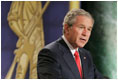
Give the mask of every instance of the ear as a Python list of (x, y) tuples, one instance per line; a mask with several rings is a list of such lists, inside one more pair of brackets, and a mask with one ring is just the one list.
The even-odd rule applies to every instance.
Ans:
[(65, 33), (69, 33), (69, 28), (68, 24), (65, 24), (64, 27)]

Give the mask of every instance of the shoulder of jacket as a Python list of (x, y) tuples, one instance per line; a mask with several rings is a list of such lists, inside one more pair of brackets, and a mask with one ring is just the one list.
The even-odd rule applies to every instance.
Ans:
[(92, 58), (90, 51), (88, 51), (88, 50), (84, 48), (80, 48), (80, 50), (83, 54), (88, 56), (88, 57)]

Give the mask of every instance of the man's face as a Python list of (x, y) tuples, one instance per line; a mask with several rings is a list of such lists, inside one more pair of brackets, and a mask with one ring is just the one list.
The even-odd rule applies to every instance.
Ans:
[(73, 27), (65, 27), (66, 34), (67, 36), (66, 35), (68, 42), (69, 40), (69, 43), (75, 48), (79, 48), (77, 47), (81, 48), (85, 46), (85, 45), (88, 41), (91, 34), (92, 29), (93, 25), (93, 23), (92, 19), (86, 16), (77, 16), (76, 22), (71, 26)]

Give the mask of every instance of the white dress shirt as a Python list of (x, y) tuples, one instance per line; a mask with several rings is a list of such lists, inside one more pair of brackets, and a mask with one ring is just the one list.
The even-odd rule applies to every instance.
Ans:
[[(69, 48), (74, 58), (75, 58), (74, 54), (76, 50), (76, 48), (75, 50), (72, 46), (67, 40), (63, 34), (62, 37), (65, 42)], [(77, 49), (77, 51), (78, 51), (78, 50)]]
[[(78, 48), (76, 49), (75, 50), (65, 37), (63, 34), (62, 37), (65, 42), (69, 48), (72, 54), (74, 59), (75, 59), (74, 53), (76, 52), (74, 51), (78, 51), (79, 53)], [(80, 59), (80, 65), (81, 63), (81, 57)], [(79, 57), (80, 57), (80, 56), (79, 55)]]

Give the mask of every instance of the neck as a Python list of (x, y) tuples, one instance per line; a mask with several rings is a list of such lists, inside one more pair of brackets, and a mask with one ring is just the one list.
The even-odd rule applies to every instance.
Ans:
[(64, 36), (68, 42), (73, 48), (74, 49), (78, 49), (78, 47), (74, 44), (72, 43), (68, 37), (69, 36), (64, 35)]

